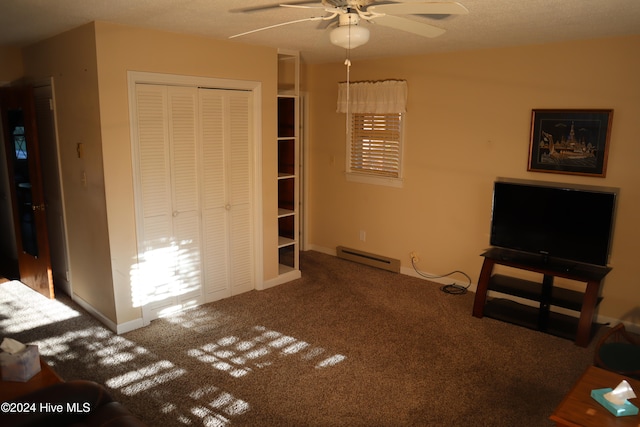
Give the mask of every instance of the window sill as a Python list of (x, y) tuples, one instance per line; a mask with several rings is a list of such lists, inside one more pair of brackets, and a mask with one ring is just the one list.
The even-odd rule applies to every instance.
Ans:
[(347, 181), (351, 182), (355, 182), (369, 184), (380, 185), (398, 188), (403, 188), (403, 178), (394, 178), (353, 173), (347, 172), (345, 174)]

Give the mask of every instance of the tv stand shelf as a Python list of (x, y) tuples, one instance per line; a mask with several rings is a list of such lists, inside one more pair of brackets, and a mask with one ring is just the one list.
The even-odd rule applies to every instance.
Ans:
[[(575, 339), (576, 345), (587, 346), (591, 338), (592, 322), (595, 308), (601, 299), (598, 295), (602, 280), (612, 268), (546, 259), (542, 257), (499, 248), (491, 248), (482, 254), (484, 260), (476, 292), (473, 309), (473, 316), (480, 318), (486, 316), (566, 338)], [(496, 264), (543, 274), (542, 283), (511, 277), (501, 274), (493, 274), (493, 269)], [(561, 277), (587, 283), (585, 293), (553, 286), (554, 277)], [(537, 307), (517, 303), (508, 299), (487, 298), (488, 291), (515, 296), (536, 303)], [(576, 318), (553, 311), (552, 306), (580, 312), (580, 318)]]

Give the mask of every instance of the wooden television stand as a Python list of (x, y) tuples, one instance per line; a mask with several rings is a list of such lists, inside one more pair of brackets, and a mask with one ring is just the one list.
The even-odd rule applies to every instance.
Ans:
[[(575, 344), (585, 348), (591, 340), (592, 325), (595, 308), (600, 301), (599, 292), (602, 281), (612, 268), (565, 261), (547, 260), (543, 256), (518, 252), (500, 248), (490, 248), (482, 254), (484, 260), (477, 287), (473, 309), (473, 316), (480, 318), (486, 316), (516, 324), (566, 338), (575, 339)], [(507, 276), (500, 274), (493, 274), (494, 265), (500, 265), (543, 274), (542, 283)], [(560, 277), (580, 282), (586, 282), (586, 289), (584, 293), (553, 286), (554, 277)], [(494, 298), (486, 299), (489, 290), (518, 297), (538, 303), (536, 307), (517, 303), (510, 300)], [(554, 306), (580, 312), (579, 319), (550, 310)]]

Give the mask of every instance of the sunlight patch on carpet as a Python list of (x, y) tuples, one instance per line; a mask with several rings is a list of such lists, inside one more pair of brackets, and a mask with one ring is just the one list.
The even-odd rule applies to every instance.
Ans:
[(166, 359), (110, 379), (106, 383), (107, 387), (118, 389), (123, 393), (127, 395), (134, 395), (170, 381), (179, 377), (186, 373), (185, 369), (178, 368)]
[(29, 288), (20, 282), (16, 280), (0, 284), (0, 306), (8, 308), (7, 313), (11, 313), (10, 317), (6, 319), (0, 317), (0, 327), (7, 334), (16, 334), (28, 330), (58, 322), (74, 318), (80, 316), (78, 312), (59, 302), (48, 298)]
[[(187, 397), (194, 401), (189, 410), (190, 415), (197, 417), (200, 421), (199, 425), (210, 427), (223, 427), (231, 424), (231, 418), (239, 416), (249, 412), (251, 408), (249, 403), (215, 386), (208, 385), (199, 388), (189, 393), (181, 403), (185, 403), (189, 404)], [(179, 423), (186, 425), (193, 425), (194, 420), (185, 414), (180, 413), (179, 405), (173, 403), (165, 402), (161, 410), (165, 414), (174, 413)]]
[(209, 386), (205, 386), (189, 394), (189, 396), (195, 400), (201, 401), (206, 400), (209, 402), (205, 405), (203, 404), (195, 406), (191, 409), (191, 413), (201, 418), (204, 426), (227, 426), (230, 422), (230, 417), (238, 416), (247, 413), (250, 409), (249, 403), (232, 395), (231, 393), (219, 390), (217, 387)]
[(319, 369), (334, 366), (342, 362), (346, 357), (342, 355), (337, 354), (330, 357), (322, 361), (315, 366)]
[[(0, 327), (8, 334), (31, 333), (37, 339), (28, 342), (38, 345), (40, 353), (53, 368), (59, 367), (64, 370), (76, 364), (94, 369), (97, 377), (86, 377), (100, 382), (123, 395), (153, 401), (175, 382), (183, 381), (189, 373), (186, 369), (167, 358), (161, 358), (143, 346), (110, 330), (92, 319), (88, 321), (85, 313), (78, 311), (61, 301), (48, 299), (19, 282), (7, 282), (0, 286)], [(234, 418), (244, 415), (252, 409), (249, 403), (220, 388), (207, 386), (188, 392), (188, 396), (180, 396), (180, 400), (159, 402), (159, 410), (163, 413), (170, 414), (179, 425), (229, 426)], [(237, 354), (236, 346), (243, 354), (243, 361), (259, 359), (277, 348), (283, 349), (295, 339), (270, 331), (261, 339), (262, 343), (252, 340), (244, 340), (231, 336), (225, 337), (199, 350), (198, 356), (233, 377), (240, 378), (250, 373), (259, 363), (251, 366), (235, 365), (232, 361)], [(196, 330), (204, 331), (224, 318), (199, 317), (197, 310), (180, 316)], [(272, 340), (274, 347), (267, 346)]]
[[(209, 343), (193, 349), (188, 350), (187, 354), (212, 367), (233, 377), (238, 378), (248, 375), (255, 369), (262, 369), (272, 365), (279, 358), (292, 356), (300, 353), (300, 360), (315, 361), (328, 351), (320, 347), (313, 347), (309, 343), (267, 328), (263, 326), (255, 326), (250, 333), (253, 337), (226, 336), (213, 343)], [(315, 364), (315, 369), (322, 369), (334, 366), (344, 361), (346, 356), (339, 354), (334, 354), (321, 360)]]

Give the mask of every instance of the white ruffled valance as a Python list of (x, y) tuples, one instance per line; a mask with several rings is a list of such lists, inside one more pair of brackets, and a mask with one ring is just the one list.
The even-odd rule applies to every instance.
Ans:
[(386, 81), (368, 82), (363, 82), (339, 83), (338, 92), (337, 112), (342, 113), (376, 113), (380, 114), (401, 113), (406, 112), (406, 104), (408, 92), (407, 82), (403, 80), (384, 80)]

